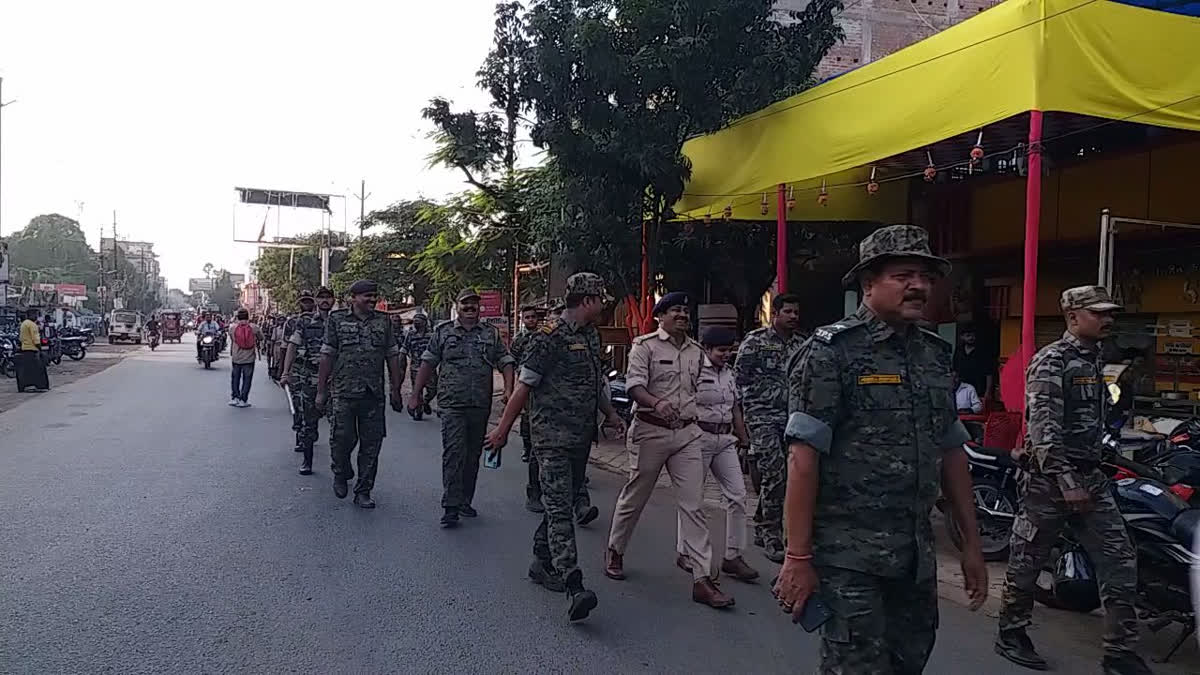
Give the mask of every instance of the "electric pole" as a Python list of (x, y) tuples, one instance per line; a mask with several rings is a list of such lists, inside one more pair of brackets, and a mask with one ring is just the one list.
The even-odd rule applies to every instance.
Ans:
[(360, 202), (360, 218), (359, 222), (360, 238), (364, 235), (365, 225), (365, 200), (372, 195), (365, 192), (365, 179), (362, 179), (360, 183), (360, 192), (354, 195)]

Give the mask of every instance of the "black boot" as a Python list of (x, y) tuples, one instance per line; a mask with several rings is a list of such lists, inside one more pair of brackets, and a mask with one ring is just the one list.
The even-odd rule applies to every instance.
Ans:
[(528, 573), (529, 577), (534, 583), (542, 586), (547, 590), (554, 592), (563, 592), (566, 588), (565, 583), (561, 576), (554, 570), (548, 561), (535, 560), (531, 564)]
[(1102, 660), (1102, 670), (1105, 675), (1152, 675), (1152, 672), (1142, 659), (1134, 652), (1124, 652), (1116, 655), (1106, 653)]
[(312, 447), (303, 448), (303, 458), (301, 466), (299, 470), (300, 475), (312, 475), (313, 449)]
[(335, 477), (333, 483), (333, 488), (335, 496), (339, 499), (342, 499), (346, 497), (349, 491), (347, 479), (338, 477)]
[(537, 495), (527, 492), (527, 498), (525, 507), (528, 511), (539, 514), (544, 513), (544, 507), (541, 501), (540, 495)]
[(584, 588), (582, 582), (582, 573), (579, 569), (575, 569), (565, 578), (565, 585), (570, 600), (568, 615), (570, 621), (577, 621), (586, 618), (599, 602), (594, 592)]
[(1048, 670), (1048, 664), (1036, 651), (1024, 628), (1001, 630), (995, 643), (995, 649), (996, 653), (1021, 666), (1035, 670)]
[(576, 520), (579, 525), (587, 525), (596, 519), (599, 515), (599, 511), (598, 507), (591, 505), (578, 504), (575, 509), (576, 516)]
[(364, 509), (374, 509), (376, 505), (369, 492), (364, 492), (360, 493), (356, 493), (352, 503)]
[(440, 523), (443, 528), (453, 528), (458, 526), (459, 522), (459, 510), (456, 508), (446, 508), (443, 515), (440, 520)]
[(782, 542), (778, 539), (766, 539), (764, 542), (764, 556), (769, 560), (777, 564), (783, 564), (785, 557), (785, 548)]

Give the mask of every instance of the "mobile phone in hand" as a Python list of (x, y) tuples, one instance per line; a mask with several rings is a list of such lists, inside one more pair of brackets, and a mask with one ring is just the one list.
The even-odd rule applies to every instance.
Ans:
[(824, 602), (819, 594), (813, 593), (807, 599), (798, 622), (806, 632), (811, 633), (819, 628), (832, 618), (832, 612)]

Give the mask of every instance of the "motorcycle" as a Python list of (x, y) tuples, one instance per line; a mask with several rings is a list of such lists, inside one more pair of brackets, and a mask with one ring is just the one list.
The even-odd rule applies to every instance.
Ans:
[[(972, 479), (977, 524), (979, 529), (983, 556), (986, 561), (1002, 561), (1007, 559), (1009, 554), (1011, 529), (1019, 508), (1018, 479), (1022, 471), (1007, 450), (983, 447), (972, 441), (963, 445)], [(938, 500), (938, 508), (944, 514), (946, 531), (952, 543), (958, 550), (962, 550), (963, 540), (962, 530), (943, 498)]]
[(61, 347), (61, 352), (67, 356), (72, 360), (77, 361), (82, 360), (86, 355), (86, 338), (83, 336), (72, 336), (68, 337), (63, 337), (59, 340)]
[(15, 356), (16, 346), (16, 340), (10, 336), (4, 335), (0, 335), (0, 374), (7, 378), (14, 378), (16, 375)]
[[(1195, 618), (1189, 586), (1191, 567), (1200, 564), (1200, 556), (1192, 551), (1192, 543), (1200, 533), (1200, 509), (1192, 508), (1163, 482), (1145, 477), (1128, 477), (1115, 480), (1112, 485), (1113, 494), (1137, 554), (1138, 582), (1136, 603), (1140, 618), (1147, 620), (1149, 629), (1156, 632), (1176, 623), (1184, 627), (1181, 635), (1161, 661), (1168, 661), (1195, 630)], [(1050, 582), (1039, 579), (1034, 598), (1052, 608), (1088, 613), (1101, 605), (1093, 563), (1069, 526), (1064, 530), (1050, 557)]]
[(62, 329), (61, 334), (63, 338), (70, 337), (79, 337), (83, 338), (85, 346), (89, 347), (93, 345), (95, 341), (95, 336), (92, 328), (80, 328), (69, 326)]
[(218, 359), (218, 344), (216, 336), (212, 335), (206, 335), (200, 338), (200, 342), (198, 359), (203, 365), (204, 369), (210, 369), (212, 363)]
[(158, 332), (151, 332), (149, 336), (149, 344), (151, 351), (155, 351), (160, 341), (160, 337)]
[(56, 336), (52, 337), (42, 337), (41, 342), (43, 359), (47, 363), (52, 363), (58, 366), (62, 361), (62, 350), (61, 339)]
[(627, 426), (631, 423), (632, 415), (632, 401), (627, 392), (624, 375), (615, 370), (611, 370), (607, 375), (608, 383), (612, 406)]

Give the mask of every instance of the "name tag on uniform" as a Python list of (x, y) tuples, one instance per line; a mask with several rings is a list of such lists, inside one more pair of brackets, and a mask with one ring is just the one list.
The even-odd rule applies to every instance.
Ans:
[(870, 375), (858, 376), (858, 384), (863, 385), (894, 384), (901, 384), (901, 376), (898, 374), (874, 374)]
[(715, 383), (716, 381), (717, 380), (711, 379), (702, 379), (701, 378), (700, 383)]
[(658, 363), (664, 365), (669, 365), (673, 364), (673, 360), (659, 360)]
[(777, 344), (768, 343), (762, 346), (763, 351), (764, 350), (777, 351), (782, 350), (782, 346)]
[(569, 351), (583, 351), (587, 349), (587, 346), (584, 344), (569, 344)]
[(1072, 380), (1072, 384), (1077, 385), (1092, 385), (1097, 384), (1097, 378), (1093, 376), (1081, 376), (1079, 377), (1074, 377)]

